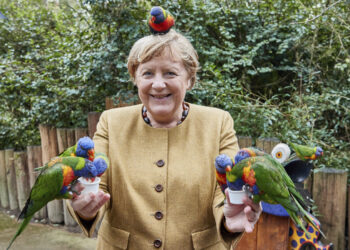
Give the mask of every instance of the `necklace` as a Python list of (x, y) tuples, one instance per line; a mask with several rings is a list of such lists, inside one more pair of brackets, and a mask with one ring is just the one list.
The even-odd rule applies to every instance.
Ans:
[[(188, 114), (189, 110), (189, 105), (183, 102), (182, 106), (183, 108), (182, 116), (181, 117), (180, 121), (177, 122), (177, 125), (181, 124), (186, 118)], [(147, 110), (145, 106), (143, 106), (142, 109), (142, 116), (144, 120), (148, 125), (152, 127), (151, 121), (150, 120), (147, 115)]]

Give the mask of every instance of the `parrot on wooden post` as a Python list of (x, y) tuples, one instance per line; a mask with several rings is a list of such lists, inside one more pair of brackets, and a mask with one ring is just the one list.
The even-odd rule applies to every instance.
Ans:
[(72, 185), (73, 182), (80, 177), (93, 178), (97, 175), (97, 171), (92, 162), (81, 157), (70, 156), (68, 157), (58, 157), (54, 158), (42, 168), (40, 173), (36, 180), (35, 184), (32, 188), (28, 199), (18, 218), (23, 220), (18, 230), (11, 240), (7, 248), (7, 250), (9, 249), (15, 240), (22, 232), (26, 227), (30, 221), (33, 215), (49, 202), (55, 199), (72, 199), (76, 193)]
[(288, 143), (295, 152), (298, 158), (305, 161), (306, 160), (314, 160), (323, 155), (323, 151), (321, 147), (313, 147), (302, 145), (301, 145), (294, 143), (290, 143), (292, 142)]

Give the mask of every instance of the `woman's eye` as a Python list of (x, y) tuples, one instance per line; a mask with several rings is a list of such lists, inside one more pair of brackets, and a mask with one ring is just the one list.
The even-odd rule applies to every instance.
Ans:
[(172, 72), (167, 72), (167, 74), (172, 76), (176, 76), (176, 73)]
[(144, 76), (148, 76), (152, 74), (151, 72), (147, 71), (142, 74)]

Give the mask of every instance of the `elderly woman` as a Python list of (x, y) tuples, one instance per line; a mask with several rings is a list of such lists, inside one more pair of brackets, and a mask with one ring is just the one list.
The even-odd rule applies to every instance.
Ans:
[(70, 211), (88, 236), (92, 235), (97, 222), (103, 217), (98, 233), (98, 249), (134, 249), (138, 250), (158, 248), (169, 249), (225, 249), (236, 245), (243, 231), (251, 232), (261, 212), (259, 204), (254, 204), (249, 198), (245, 199), (243, 205), (233, 205), (228, 202), (222, 207), (216, 206), (225, 198), (216, 182), (214, 162), (216, 156), (224, 153), (232, 157), (237, 153), (238, 147), (232, 119), (229, 113), (215, 108), (204, 107), (184, 102), (186, 91), (191, 89), (195, 83), (198, 66), (197, 53), (187, 39), (176, 31), (172, 30), (164, 35), (151, 35), (138, 40), (131, 50), (128, 60), (128, 68), (130, 75), (137, 87), (142, 104), (105, 111), (100, 118), (94, 138), (95, 150), (106, 153), (110, 160), (110, 167), (103, 176), (100, 186), (101, 190), (96, 194), (80, 195), (69, 206)]

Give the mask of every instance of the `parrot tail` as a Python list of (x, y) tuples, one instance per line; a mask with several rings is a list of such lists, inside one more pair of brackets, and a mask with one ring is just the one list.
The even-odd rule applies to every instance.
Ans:
[[(294, 196), (292, 196), (298, 208), (302, 213), (303, 218), (309, 223), (313, 225), (316, 229), (317, 228), (321, 235), (326, 239), (326, 237), (319, 227), (312, 218), (307, 211), (304, 210), (304, 209), (299, 203)], [(306, 232), (305, 229), (304, 231)]]
[(19, 228), (16, 233), (11, 240), (6, 250), (9, 250), (11, 246), (15, 240), (22, 232), (26, 227), (30, 221), (32, 217), (33, 216), (28, 216), (30, 217), (25, 218), (22, 222)]

